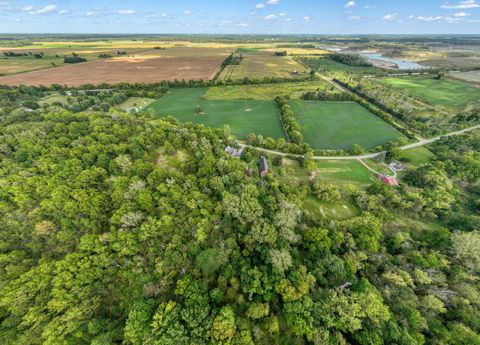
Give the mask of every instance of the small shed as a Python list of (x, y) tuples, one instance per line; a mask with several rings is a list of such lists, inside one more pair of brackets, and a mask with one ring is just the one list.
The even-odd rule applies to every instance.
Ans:
[(269, 172), (269, 167), (267, 159), (263, 156), (260, 159), (259, 172), (260, 170), (260, 176), (263, 178), (267, 176)]
[(243, 152), (243, 148), (237, 149), (233, 147), (229, 146), (228, 145), (225, 149), (225, 152), (230, 155), (234, 157), (239, 158), (241, 157)]
[(377, 178), (382, 182), (388, 185), (395, 186), (399, 186), (400, 184), (396, 178), (394, 177), (389, 177), (385, 175), (381, 174), (376, 174)]

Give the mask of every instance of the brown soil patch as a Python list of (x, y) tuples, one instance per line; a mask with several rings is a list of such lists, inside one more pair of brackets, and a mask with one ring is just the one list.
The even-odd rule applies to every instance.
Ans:
[(176, 51), (175, 57), (167, 56), (149, 57), (145, 59), (138, 55), (133, 59), (122, 59), (118, 58), (81, 63), (8, 76), (0, 78), (0, 84), (9, 85), (30, 85), (35, 86), (57, 84), (71, 86), (77, 86), (85, 84), (100, 84), (104, 83), (113, 84), (122, 82), (129, 83), (151, 83), (166, 80), (193, 80), (200, 79), (207, 80), (213, 77), (226, 55), (224, 49), (209, 49), (209, 55), (204, 50), (197, 55), (195, 49), (182, 49), (182, 54)]

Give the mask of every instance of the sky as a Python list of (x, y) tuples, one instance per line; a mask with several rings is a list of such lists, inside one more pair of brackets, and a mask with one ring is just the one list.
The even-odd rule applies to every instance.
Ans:
[(0, 0), (0, 33), (115, 33), (132, 34), (139, 33), (160, 34), (183, 33), (212, 34), (399, 34), (480, 34), (480, 0), (280, 0), (232, 0), (152, 0), (142, 1), (120, 0), (82, 0), (78, 1), (64, 0), (28, 0), (24, 1)]

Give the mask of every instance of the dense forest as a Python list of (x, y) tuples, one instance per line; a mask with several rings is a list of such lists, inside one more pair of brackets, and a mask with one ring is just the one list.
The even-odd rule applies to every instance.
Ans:
[[(281, 179), (272, 174), (261, 181), (256, 174), (246, 174), (245, 161), (259, 158), (254, 151), (238, 160), (223, 152), (229, 141), (224, 131), (180, 123), (172, 118), (159, 119), (147, 113), (125, 114), (110, 107), (134, 92), (122, 85), (107, 95), (81, 94), (79, 106), (39, 106), (34, 100), (45, 91), (39, 88), (7, 89), (0, 93), (0, 344), (96, 344), (245, 344), (480, 345), (480, 135), (476, 133), (442, 140), (431, 147), (437, 159), (406, 172), (406, 183), (396, 189), (378, 182), (363, 190), (350, 186), (342, 188), (313, 179), (307, 182)], [(308, 196), (328, 203), (345, 197), (360, 207), (360, 216), (336, 222), (310, 214), (302, 204)], [(161, 93), (163, 89), (151, 87), (137, 93)], [(307, 155), (304, 166), (312, 162)]]

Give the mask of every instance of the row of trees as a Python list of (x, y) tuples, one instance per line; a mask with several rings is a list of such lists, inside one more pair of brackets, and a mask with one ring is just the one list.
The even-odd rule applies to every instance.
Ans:
[(290, 142), (299, 145), (303, 143), (303, 136), (301, 132), (301, 128), (294, 115), (293, 110), (288, 103), (288, 98), (284, 97), (276, 97), (275, 101), (279, 110), (280, 115), (282, 122), (283, 127), (285, 131)]

